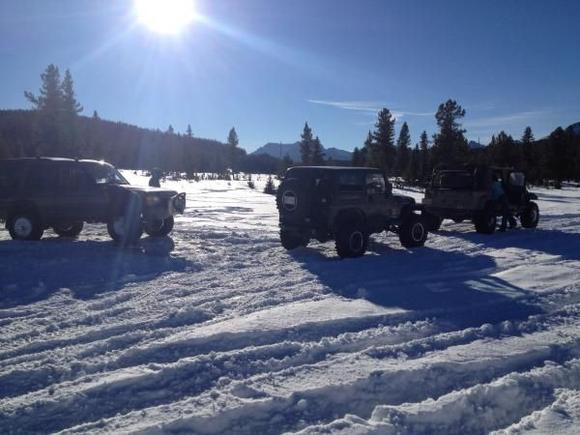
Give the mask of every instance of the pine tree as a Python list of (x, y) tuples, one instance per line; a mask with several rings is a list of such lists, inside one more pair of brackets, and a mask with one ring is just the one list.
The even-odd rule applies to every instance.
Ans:
[(325, 161), (324, 160), (324, 153), (322, 149), (322, 145), (318, 136), (317, 136), (314, 140), (312, 144), (312, 164), (315, 165), (324, 165)]
[(539, 157), (535, 151), (534, 143), (535, 139), (530, 126), (527, 126), (524, 131), (521, 139), (521, 143), (524, 163), (524, 168), (527, 174), (528, 181), (535, 182), (539, 177), (539, 170), (538, 166), (540, 166)]
[(535, 141), (534, 134), (533, 136), (532, 130), (530, 126), (527, 126), (524, 131), (521, 141), (524, 144), (529, 144)]
[(373, 154), (375, 151), (374, 139), (373, 135), (371, 131), (369, 131), (366, 139), (363, 145), (361, 152), (361, 158), (364, 162), (364, 165), (372, 166), (374, 165), (373, 158)]
[(61, 109), (63, 105), (63, 97), (60, 78), (59, 68), (52, 64), (50, 64), (41, 75), (41, 87), (37, 96), (26, 90), (24, 94), (27, 100), (32, 104), (34, 109), (42, 112), (56, 115)]
[(464, 136), (465, 130), (461, 128), (460, 120), (465, 116), (465, 110), (454, 100), (449, 100), (439, 106), (438, 110), (435, 116), (440, 132), (434, 136), (433, 155), (436, 164), (455, 165), (466, 161), (469, 153), (467, 142)]
[(190, 124), (188, 124), (187, 127), (186, 131), (186, 135), (188, 138), (192, 138), (193, 136), (193, 134), (192, 129)]
[(312, 164), (313, 150), (313, 135), (312, 130), (306, 121), (303, 131), (301, 135), (300, 147), (300, 151), (302, 162), (305, 166), (306, 165)]
[(270, 175), (267, 180), (264, 190), (264, 193), (268, 194), (272, 194), (272, 195), (276, 194), (276, 189), (272, 176)]
[(421, 152), (418, 143), (410, 153), (409, 163), (403, 175), (407, 181), (413, 184), (420, 178), (421, 164)]
[(238, 165), (238, 151), (239, 139), (236, 131), (234, 127), (232, 127), (229, 132), (227, 140), (228, 145), (229, 149), (229, 155), (230, 165), (233, 171), (237, 173)]
[(559, 189), (563, 186), (561, 181), (577, 177), (573, 172), (574, 168), (574, 160), (573, 139), (571, 133), (559, 127), (551, 133), (549, 137), (546, 151), (548, 167), (548, 174), (551, 179), (555, 181), (555, 187)]
[(65, 75), (61, 85), (62, 100), (63, 108), (64, 112), (71, 115), (76, 115), (82, 112), (83, 108), (77, 100), (75, 95), (72, 76), (68, 68), (65, 72)]
[(396, 151), (394, 144), (394, 133), (395, 120), (388, 108), (383, 108), (378, 114), (378, 118), (375, 126), (375, 130), (373, 134), (373, 142), (372, 151), (370, 155), (371, 162), (388, 173), (393, 169), (395, 163)]
[(97, 120), (99, 120), (100, 119), (97, 111), (95, 109), (93, 112), (92, 119)]
[(175, 134), (175, 131), (172, 125), (170, 124), (168, 127), (167, 131), (166, 129), (166, 134), (171, 135)]
[(410, 157), (410, 150), (411, 140), (408, 126), (406, 122), (404, 122), (401, 128), (397, 143), (396, 171), (398, 175), (403, 176), (406, 172), (408, 168)]
[(355, 147), (352, 154), (351, 161), (351, 165), (357, 167), (364, 166), (364, 162), (362, 160), (362, 156), (361, 152), (358, 147)]
[(431, 156), (429, 148), (429, 141), (428, 136), (426, 131), (423, 131), (420, 137), (419, 147), (421, 156), (420, 159), (420, 179), (423, 183), (427, 182), (430, 178), (432, 174)]

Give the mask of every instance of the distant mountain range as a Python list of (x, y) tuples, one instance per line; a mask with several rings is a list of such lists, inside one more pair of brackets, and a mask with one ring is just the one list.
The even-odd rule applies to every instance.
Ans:
[(486, 148), (484, 147), (486, 146), (478, 142), (472, 140), (468, 142), (468, 145), (471, 150)]
[[(277, 158), (284, 158), (287, 154), (294, 162), (301, 161), (300, 148), (300, 142), (293, 143), (268, 143), (259, 148), (251, 154), (258, 155), (265, 154)], [(330, 159), (338, 161), (350, 161), (352, 158), (352, 153), (348, 151), (343, 150), (332, 147), (327, 148), (323, 148), (325, 159)]]
[(569, 126), (568, 129), (572, 130), (572, 132), (576, 135), (580, 136), (580, 121)]

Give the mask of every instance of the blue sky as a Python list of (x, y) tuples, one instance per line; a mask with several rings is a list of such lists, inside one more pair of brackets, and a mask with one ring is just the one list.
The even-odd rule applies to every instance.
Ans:
[(362, 144), (381, 107), (389, 107), (398, 117), (398, 127), (407, 120), (414, 142), (424, 128), (431, 136), (435, 131), (434, 113), (439, 103), (454, 97), (468, 111), (463, 123), (469, 138), (485, 142), (500, 129), (519, 137), (528, 124), (539, 138), (557, 127), (580, 121), (580, 1), (572, 0), (450, 0), (446, 1), (380, 0), (196, 0), (199, 17), (187, 30), (176, 36), (159, 35), (136, 21), (132, 0), (0, 0), (0, 56), (2, 63), (0, 86), (0, 108), (27, 108), (22, 91), (39, 89), (39, 75), (50, 62), (72, 72), (78, 96), (88, 116), (96, 109), (102, 118), (165, 130), (169, 124), (182, 133), (189, 122), (196, 136), (225, 140), (230, 127), (236, 126), (242, 146), (250, 151), (267, 142), (296, 142), (306, 120), (325, 145), (351, 149)]

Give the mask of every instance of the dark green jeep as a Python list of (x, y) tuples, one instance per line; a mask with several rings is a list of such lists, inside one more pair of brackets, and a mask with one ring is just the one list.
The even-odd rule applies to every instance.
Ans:
[(131, 186), (123, 176), (110, 164), (98, 161), (55, 158), (24, 158), (0, 161), (0, 220), (5, 222), (12, 238), (19, 240), (37, 240), (41, 238), (45, 229), (51, 227), (59, 236), (76, 237), (82, 230), (84, 222), (97, 223), (107, 223), (108, 232), (114, 240), (123, 243), (132, 242), (140, 238), (143, 231), (152, 236), (164, 236), (170, 233), (174, 224), (174, 213), (183, 213), (185, 206), (185, 194), (166, 189)]
[(502, 185), (505, 192), (511, 213), (519, 218), (523, 228), (533, 228), (537, 226), (540, 215), (538, 206), (533, 200), (537, 199), (536, 195), (527, 190), (525, 176), (522, 172), (509, 168), (482, 166), (469, 166), (456, 169), (444, 169), (434, 171), (431, 183), (427, 188), (422, 203), (424, 210), (424, 216), (430, 231), (438, 230), (443, 219), (450, 219), (456, 222), (471, 220), (477, 232), (487, 234), (493, 233), (496, 228), (498, 217), (502, 212), (497, 201), (493, 201), (491, 192), (494, 179), (502, 180)]
[(420, 215), (416, 213), (418, 209), (413, 198), (403, 196), (393, 195), (391, 187), (380, 170), (372, 168), (338, 167), (311, 167), (306, 166), (290, 168), (280, 186), (277, 195), (277, 206), (279, 211), (281, 244), (288, 250), (307, 245), (312, 238), (322, 241), (335, 240), (337, 253), (341, 257), (355, 257), (363, 255), (367, 248), (370, 234), (388, 231), (397, 232), (402, 245), (409, 248), (424, 245), (427, 237), (427, 231)]

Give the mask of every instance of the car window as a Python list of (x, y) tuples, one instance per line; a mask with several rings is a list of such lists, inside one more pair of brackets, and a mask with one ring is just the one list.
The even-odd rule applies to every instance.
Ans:
[(384, 178), (381, 174), (375, 173), (373, 174), (367, 174), (366, 179), (366, 185), (368, 190), (372, 189), (374, 194), (380, 194), (385, 193), (386, 187)]
[(346, 172), (340, 172), (338, 179), (338, 185), (339, 191), (346, 192), (362, 192), (364, 189), (364, 183), (365, 179), (362, 173)]
[(523, 173), (519, 172), (511, 172), (509, 176), (509, 183), (511, 186), (518, 187), (523, 187), (525, 183), (525, 177)]
[(25, 180), (25, 187), (28, 192), (46, 192), (51, 191), (57, 179), (58, 178), (56, 170), (52, 165), (47, 165), (41, 164), (28, 167), (28, 168)]
[(58, 171), (58, 178), (55, 184), (57, 189), (62, 192), (78, 192), (84, 190), (90, 186), (88, 174), (83, 169), (83, 168), (77, 165), (62, 165)]
[(129, 184), (128, 182), (117, 169), (112, 166), (104, 164), (89, 164), (85, 166), (87, 171), (96, 184)]
[(441, 172), (435, 177), (434, 182), (434, 186), (438, 188), (455, 189), (459, 190), (464, 189), (469, 189), (473, 188), (473, 178), (472, 174), (468, 172), (456, 171), (450, 171), (448, 172)]

